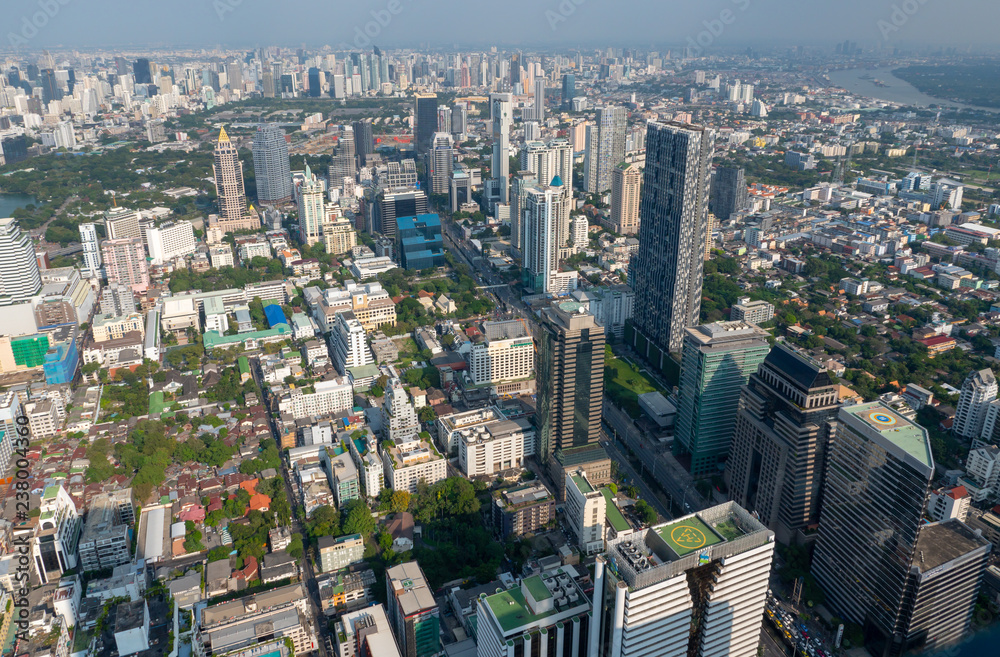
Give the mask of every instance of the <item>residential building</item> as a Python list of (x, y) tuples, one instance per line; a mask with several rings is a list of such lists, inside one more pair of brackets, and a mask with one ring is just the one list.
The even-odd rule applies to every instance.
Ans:
[(677, 422), (674, 454), (690, 456), (692, 474), (698, 476), (719, 473), (721, 465), (729, 453), (742, 388), (768, 355), (770, 335), (754, 325), (743, 322), (718, 322), (687, 330), (682, 359)]
[(382, 408), (382, 423), (384, 439), (395, 442), (403, 442), (413, 440), (420, 431), (420, 426), (414, 406), (409, 400), (405, 388), (399, 379), (392, 379), (385, 388), (385, 396)]
[(366, 165), (367, 157), (375, 153), (375, 144), (373, 132), (372, 118), (366, 118), (352, 123), (357, 159), (362, 166)]
[(611, 179), (611, 210), (610, 219), (615, 231), (621, 234), (632, 235), (638, 233), (640, 222), (639, 211), (642, 182), (642, 170), (638, 165), (623, 162), (613, 167)]
[(284, 129), (276, 124), (263, 124), (258, 126), (252, 146), (253, 162), (258, 201), (264, 204), (277, 204), (289, 202), (292, 198), (292, 182), (287, 142)]
[(497, 419), (476, 427), (463, 429), (458, 432), (458, 454), (459, 468), (466, 477), (496, 476), (503, 472), (513, 470), (518, 471), (525, 466), (525, 458), (535, 455), (536, 433), (531, 422), (525, 419), (512, 420)]
[(547, 142), (539, 141), (527, 141), (520, 152), (520, 171), (530, 171), (539, 181), (550, 181), (557, 176), (562, 180), (568, 190), (572, 190), (573, 162), (573, 150), (571, 145), (566, 139), (558, 138)]
[(959, 483), (967, 490), (973, 501), (978, 503), (1000, 498), (1000, 447), (993, 445), (983, 445), (970, 450), (965, 463), (965, 474), (959, 478)]
[(297, 193), (298, 205), (298, 221), (299, 237), (304, 244), (311, 246), (321, 241), (323, 237), (322, 228), (325, 215), (325, 204), (326, 190), (323, 181), (315, 175), (307, 164), (304, 179)]
[(99, 343), (111, 340), (121, 340), (127, 333), (138, 332), (144, 338), (145, 322), (142, 314), (134, 311), (126, 315), (108, 315), (100, 314), (93, 317), (91, 330), (94, 342)]
[(969, 374), (963, 384), (956, 409), (952, 430), (955, 435), (967, 439), (979, 439), (982, 434), (989, 404), (997, 398), (998, 390), (997, 380), (991, 369), (984, 369)]
[(145, 232), (151, 263), (155, 265), (161, 265), (174, 259), (194, 253), (196, 249), (196, 243), (192, 224), (186, 220), (176, 222), (166, 222), (157, 227), (147, 227)]
[(741, 297), (736, 304), (732, 306), (730, 314), (730, 321), (741, 321), (752, 324), (758, 325), (774, 318), (774, 308), (773, 304), (760, 300), (751, 301), (749, 297)]
[(351, 252), (357, 244), (357, 236), (354, 226), (349, 218), (345, 216), (339, 206), (327, 204), (324, 213), (324, 217), (321, 228), (322, 234), (322, 240), (326, 248), (327, 253), (338, 256)]
[(603, 483), (610, 480), (610, 462), (604, 450), (599, 446), (604, 379), (605, 334), (592, 315), (582, 312), (577, 302), (563, 302), (541, 311), (541, 328), (539, 335), (538, 376), (537, 380), (538, 398), (536, 421), (539, 430), (538, 459), (547, 466), (559, 489), (558, 499), (565, 499), (565, 473), (570, 470), (585, 469), (593, 483)]
[(130, 542), (129, 538), (130, 526), (123, 521), (123, 515), (119, 508), (119, 496), (112, 494), (99, 494), (92, 499), (88, 509), (79, 543), (79, 553), (80, 567), (83, 572), (110, 569), (131, 562)]
[(414, 495), (417, 491), (417, 486), (421, 481), (431, 485), (446, 478), (448, 471), (448, 461), (440, 455), (431, 443), (413, 434), (413, 437), (396, 440), (392, 443), (383, 443), (381, 453), (384, 471), (384, 481), (386, 486), (395, 490), (407, 491)]
[(927, 513), (936, 522), (954, 519), (965, 522), (967, 517), (971, 502), (971, 498), (964, 486), (952, 486), (945, 488), (940, 488), (932, 492), (929, 499)]
[(522, 252), (523, 273), (525, 286), (536, 293), (547, 293), (556, 292), (558, 287), (556, 276), (559, 270), (560, 249), (566, 247), (569, 239), (569, 202), (561, 178), (555, 176), (551, 185), (531, 187), (519, 192), (523, 203), (520, 220), (522, 235), (520, 240)]
[(32, 545), (32, 557), (39, 581), (44, 585), (53, 579), (58, 579), (67, 571), (75, 569), (78, 563), (77, 552), (81, 529), (81, 522), (74, 502), (65, 488), (61, 485), (49, 485), (44, 488), (39, 507), (40, 513), (38, 522), (34, 530)]
[(347, 375), (349, 369), (372, 364), (374, 359), (368, 346), (366, 332), (364, 328), (350, 310), (337, 314), (336, 325), (331, 335), (333, 361), (338, 371), (343, 375)]
[(385, 478), (383, 464), (377, 453), (377, 443), (373, 435), (368, 434), (363, 438), (351, 438), (348, 442), (349, 449), (359, 473), (363, 493), (369, 497), (376, 497), (385, 486)]
[(623, 284), (609, 287), (592, 287), (586, 290), (577, 290), (572, 293), (572, 297), (586, 307), (588, 312), (593, 314), (597, 323), (603, 326), (607, 335), (614, 335), (618, 340), (623, 338), (626, 324), (633, 316), (635, 294), (630, 286)]
[(411, 561), (390, 568), (386, 570), (387, 605), (388, 619), (398, 641), (401, 657), (432, 657), (440, 652), (440, 621), (439, 610), (423, 573), (416, 561)]
[(135, 238), (141, 238), (143, 235), (140, 225), (140, 215), (138, 211), (115, 207), (104, 214), (106, 233), (107, 239), (112, 240)]
[(13, 454), (14, 444), (20, 435), (17, 428), (24, 425), (19, 424), (17, 419), (22, 413), (22, 406), (19, 395), (14, 391), (9, 389), (0, 396), (0, 472), (6, 472)]
[(524, 319), (501, 321), (487, 321), (482, 324), (483, 341), (473, 344), (466, 355), (471, 380), (474, 385), (485, 385), (522, 380), (533, 377), (535, 368), (535, 358), (534, 341)]
[(781, 543), (806, 542), (808, 533), (819, 521), (821, 493), (839, 405), (839, 385), (828, 372), (806, 355), (780, 342), (770, 352), (742, 389), (726, 471), (731, 499), (758, 517), (763, 524), (773, 530)]
[(335, 572), (354, 564), (362, 561), (364, 553), (364, 539), (359, 533), (335, 538), (327, 536), (321, 537), (317, 540), (317, 550), (319, 555), (320, 567), (321, 572)]
[[(193, 635), (192, 646), (194, 657), (207, 657), (211, 655), (228, 655), (232, 652), (252, 648), (262, 651), (261, 640), (280, 639), (284, 646), (284, 639), (290, 640), (295, 654), (306, 654), (318, 649), (317, 639), (313, 632), (309, 612), (308, 595), (301, 583), (287, 586), (258, 593), (211, 605), (201, 611), (200, 620)], [(260, 633), (266, 629), (266, 634)]]
[[(621, 657), (754, 657), (757, 653), (774, 548), (774, 535), (737, 504), (730, 502), (607, 541), (607, 557), (599, 556), (595, 565), (592, 618), (599, 619), (591, 629), (591, 645), (601, 636), (613, 655)], [(607, 561), (614, 558), (614, 568), (608, 567)]]
[(718, 167), (713, 173), (711, 179), (711, 192), (709, 200), (709, 211), (715, 215), (720, 221), (728, 221), (732, 215), (746, 209), (749, 198), (748, 188), (743, 168), (734, 167)]
[(29, 235), (21, 231), (17, 220), (3, 217), (0, 221), (0, 307), (26, 303), (41, 289), (42, 283), (34, 247)]
[(542, 483), (529, 483), (501, 491), (492, 499), (491, 514), (493, 528), (504, 542), (510, 538), (517, 538), (543, 531), (556, 519), (555, 498)]
[(324, 333), (331, 332), (336, 325), (337, 314), (350, 310), (366, 330), (374, 330), (384, 325), (394, 325), (396, 321), (395, 305), (380, 283), (375, 282), (360, 284), (348, 281), (343, 288), (329, 288), (323, 292), (316, 288), (306, 288), (305, 297), (313, 312), (313, 317)]
[(707, 224), (707, 207), (710, 163), (714, 148), (714, 130), (686, 124), (652, 122), (647, 125), (646, 158), (640, 205), (639, 249), (631, 259), (628, 281), (633, 290), (641, 291), (635, 302), (633, 322), (636, 329), (629, 342), (645, 357), (661, 370), (669, 353), (682, 350), (686, 329), (699, 324)]
[(83, 252), (83, 272), (89, 278), (99, 277), (101, 274), (101, 266), (102, 262), (98, 236), (95, 223), (84, 223), (79, 225), (80, 238), (80, 242)]
[(423, 214), (415, 216), (396, 217), (396, 241), (398, 246), (399, 262), (402, 268), (409, 270), (419, 270), (440, 267), (446, 264), (440, 218), (437, 214)]
[(583, 554), (590, 555), (604, 550), (604, 532), (607, 500), (603, 494), (588, 481), (585, 471), (579, 470), (566, 473), (565, 488), (565, 512), (578, 546)]
[(365, 608), (340, 615), (336, 627), (339, 640), (336, 657), (360, 657), (368, 655), (382, 657), (401, 657), (384, 605), (376, 604)]
[(452, 174), (455, 151), (453, 138), (450, 132), (436, 132), (433, 136), (427, 159), (428, 163), (427, 167), (430, 191), (437, 194), (449, 194), (449, 182)]
[(330, 380), (317, 382), (311, 387), (300, 387), (283, 393), (278, 402), (278, 408), (280, 413), (289, 413), (296, 419), (314, 416), (332, 416), (354, 407), (353, 387), (347, 377), (339, 377)]
[(625, 159), (625, 151), (627, 112), (624, 107), (608, 105), (596, 108), (595, 122), (586, 127), (586, 148), (584, 164), (584, 188), (589, 194), (602, 193), (611, 189), (613, 168)]
[(232, 247), (228, 244), (221, 244), (210, 248), (208, 253), (210, 262), (212, 268), (218, 269), (226, 266), (231, 267), (235, 266), (235, 262)]
[(133, 292), (141, 294), (149, 288), (150, 280), (145, 251), (142, 239), (136, 238), (110, 239), (103, 241), (101, 245), (107, 282), (111, 285), (117, 284), (127, 287)]

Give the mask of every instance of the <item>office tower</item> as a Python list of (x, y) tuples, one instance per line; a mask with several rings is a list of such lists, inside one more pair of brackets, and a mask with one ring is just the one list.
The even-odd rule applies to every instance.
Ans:
[(559, 241), (562, 220), (566, 213), (567, 201), (561, 181), (557, 175), (552, 185), (528, 188), (520, 196), (519, 205), (523, 201), (523, 209), (520, 221), (523, 233), (521, 244), (524, 285), (535, 293), (547, 293), (556, 291), (558, 286), (554, 276), (558, 272), (559, 250), (564, 244)]
[(83, 273), (88, 277), (92, 278), (100, 275), (101, 267), (101, 259), (99, 241), (95, 223), (85, 223), (79, 225), (80, 241), (83, 252)]
[(963, 384), (956, 410), (952, 427), (953, 433), (957, 436), (968, 439), (979, 439), (982, 435), (988, 407), (990, 402), (997, 398), (998, 390), (997, 381), (991, 369), (984, 369), (968, 375)]
[(396, 250), (400, 267), (409, 270), (422, 270), (444, 266), (446, 262), (444, 252), (440, 218), (437, 214), (426, 214), (396, 218)]
[(196, 243), (193, 230), (193, 225), (188, 221), (180, 221), (176, 222), (166, 222), (157, 227), (148, 227), (145, 231), (148, 250), (152, 265), (161, 265), (174, 259), (194, 253), (196, 249)]
[(354, 130), (352, 126), (345, 125), (342, 130), (338, 139), (337, 150), (338, 155), (350, 157), (352, 160), (356, 158), (357, 153), (357, 149)]
[(359, 166), (366, 166), (367, 157), (375, 153), (375, 148), (372, 121), (371, 119), (364, 119), (352, 123), (354, 141), (354, 145)]
[[(336, 653), (330, 657), (354, 657), (364, 655), (376, 655), (380, 657), (401, 657), (399, 650), (383, 605), (377, 604), (341, 614), (336, 622), (336, 627), (339, 643)], [(330, 537), (320, 537), (320, 541)]]
[(228, 82), (228, 85), (231, 90), (238, 91), (243, 91), (243, 78), (241, 64), (238, 62), (233, 62), (225, 65)]
[(532, 114), (533, 120), (543, 124), (545, 118), (545, 91), (546, 81), (544, 77), (539, 76), (534, 81), (534, 108)]
[(572, 187), (573, 161), (573, 150), (571, 145), (566, 139), (553, 139), (548, 142), (536, 141), (528, 141), (520, 152), (520, 168), (524, 171), (532, 171), (540, 181), (550, 181), (557, 176), (562, 180), (566, 188), (567, 192), (571, 193)]
[(355, 179), (356, 175), (355, 158), (349, 155), (338, 155), (332, 156), (330, 165), (328, 169), (328, 180), (330, 188), (334, 188), (343, 190), (345, 178)]
[(612, 170), (611, 203), (611, 221), (618, 233), (628, 235), (635, 235), (639, 229), (639, 206), (642, 178), (641, 169), (635, 164), (622, 162)]
[(230, 140), (224, 128), (220, 132), (219, 138), (214, 151), (214, 161), (213, 165), (220, 221), (235, 221), (242, 220), (247, 212), (247, 208), (242, 167), (239, 157), (238, 149)]
[(601, 193), (611, 189), (611, 172), (616, 165), (623, 161), (625, 153), (626, 108), (617, 106), (597, 107), (594, 124), (587, 127), (586, 149), (584, 166), (585, 190), (589, 193)]
[(41, 74), (42, 102), (46, 105), (54, 101), (62, 99), (62, 91), (56, 78), (55, 72), (51, 69), (42, 69)]
[(321, 94), (322, 88), (321, 90), (320, 72), (318, 68), (312, 67), (308, 69), (308, 93), (309, 97), (318, 98)]
[(386, 191), (378, 196), (373, 203), (371, 222), (373, 230), (387, 237), (395, 238), (397, 230), (397, 218), (401, 217), (422, 215), (429, 213), (429, 206), (427, 194), (424, 190), (403, 188)]
[(133, 65), (133, 71), (134, 83), (137, 85), (152, 83), (151, 68), (149, 60), (145, 58), (138, 58)]
[(432, 93), (416, 93), (415, 98), (415, 113), (414, 120), (415, 150), (418, 155), (425, 154), (430, 147), (433, 135), (437, 131), (438, 112), (437, 95)]
[(570, 109), (572, 106), (572, 99), (575, 95), (575, 75), (571, 73), (563, 74), (562, 81), (562, 109)]
[(273, 72), (269, 67), (265, 67), (261, 75), (261, 85), (262, 93), (265, 98), (273, 98), (276, 96), (277, 84)]
[(838, 385), (825, 370), (808, 357), (780, 342), (769, 353), (757, 372), (753, 373), (741, 393), (734, 434), (726, 467), (731, 499), (758, 516), (761, 522), (773, 530), (780, 543), (805, 542), (805, 530), (819, 522), (821, 491), (839, 403)]
[(115, 283), (106, 286), (102, 289), (100, 299), (100, 313), (106, 315), (117, 317), (127, 316), (136, 312), (135, 302), (133, 293), (128, 287)]
[(26, 137), (22, 135), (3, 137), (0, 141), (0, 147), (5, 164), (9, 166), (23, 161), (28, 158)]
[(541, 310), (537, 378), (538, 410), (536, 418), (539, 428), (539, 459), (547, 465), (558, 490), (559, 499), (565, 499), (565, 475), (568, 470), (584, 469), (591, 481), (598, 484), (610, 481), (610, 461), (599, 443), (604, 382), (605, 332), (592, 315), (584, 312), (577, 302), (563, 302)]
[(467, 127), (467, 111), (465, 105), (456, 105), (452, 111), (452, 133), (456, 135), (456, 139), (460, 139), (465, 134)]
[(679, 455), (690, 455), (692, 475), (700, 476), (720, 473), (722, 463), (728, 455), (742, 388), (768, 355), (770, 334), (754, 325), (743, 322), (717, 322), (686, 330), (687, 334), (683, 348), (676, 433), (674, 452)]
[(115, 207), (105, 213), (105, 230), (107, 239), (115, 240), (120, 239), (137, 238), (142, 237), (142, 232), (139, 221), (141, 216), (138, 211)]
[(432, 592), (421, 569), (416, 561), (411, 561), (386, 569), (387, 602), (388, 617), (398, 641), (402, 657), (430, 657), (440, 652), (440, 620), (439, 611)]
[(292, 182), (287, 142), (284, 131), (278, 124), (266, 124), (258, 126), (252, 148), (254, 172), (256, 183), (258, 202), (266, 204), (276, 204), (289, 202), (292, 198)]
[(531, 171), (520, 170), (514, 175), (511, 182), (510, 207), (511, 235), (511, 243), (514, 248), (523, 249), (524, 236), (523, 215), (527, 190), (538, 185), (538, 176)]
[(898, 655), (912, 648), (933, 647), (960, 636), (968, 624), (985, 558), (976, 536), (956, 520), (922, 526), (935, 466), (926, 430), (877, 402), (840, 408), (823, 494), (823, 505), (811, 570), (826, 594), (826, 606), (842, 618), (865, 626), (866, 646), (873, 655)]
[(322, 227), (325, 205), (325, 190), (322, 180), (312, 173), (311, 169), (307, 164), (305, 172), (305, 179), (301, 185), (298, 195), (298, 215), (299, 237), (304, 244), (311, 246), (322, 240)]
[(455, 151), (453, 139), (450, 132), (438, 132), (433, 135), (431, 150), (428, 155), (428, 164), (427, 168), (431, 193), (447, 194), (449, 190), (449, 182), (453, 168), (454, 155)]
[(101, 245), (106, 277), (109, 285), (118, 284), (129, 287), (133, 292), (143, 293), (148, 289), (150, 280), (143, 241), (139, 237), (121, 239), (111, 239), (103, 241)]
[(618, 657), (753, 657), (757, 655), (774, 546), (774, 534), (736, 503), (730, 502), (608, 541), (607, 557), (599, 556), (595, 565), (591, 644), (605, 646), (603, 654)]
[(650, 122), (647, 128), (646, 161), (640, 199), (639, 250), (632, 256), (628, 279), (630, 286), (641, 294), (637, 295), (633, 320), (635, 331), (633, 347), (661, 369), (669, 353), (681, 350), (686, 329), (699, 323), (702, 290), (710, 162), (714, 147), (714, 131), (685, 124)]
[(34, 247), (28, 234), (21, 232), (18, 222), (12, 218), (2, 218), (0, 222), (0, 307), (24, 303), (41, 290), (41, 277)]
[(443, 132), (452, 133), (452, 114), (451, 109), (447, 106), (439, 106), (437, 110), (438, 114), (437, 119), (437, 132)]
[(728, 221), (732, 214), (746, 209), (749, 196), (743, 168), (732, 167), (718, 167), (711, 179), (711, 190), (709, 202), (709, 211), (723, 221)]
[(508, 93), (494, 93), (490, 95), (491, 109), (491, 121), (493, 145), (491, 164), (491, 199), (496, 203), (505, 204), (509, 202), (508, 184), (510, 144), (510, 130), (512, 118), (512, 95)]

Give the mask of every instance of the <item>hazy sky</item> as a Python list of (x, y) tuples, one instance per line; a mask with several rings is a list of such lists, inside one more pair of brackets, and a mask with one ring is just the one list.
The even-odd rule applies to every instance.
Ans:
[[(826, 45), (849, 38), (867, 46), (970, 45), (1000, 47), (1000, 2), (993, 0), (349, 0), (1, 0), (0, 5), (0, 50), (16, 45), (29, 49), (60, 47), (254, 46), (258, 45), (317, 46), (367, 45), (364, 39), (383, 47), (430, 45), (436, 47), (476, 45), (573, 46), (627, 45), (663, 47), (697, 43), (716, 49), (776, 45)], [(42, 13), (45, 6), (59, 8), (50, 19)]]

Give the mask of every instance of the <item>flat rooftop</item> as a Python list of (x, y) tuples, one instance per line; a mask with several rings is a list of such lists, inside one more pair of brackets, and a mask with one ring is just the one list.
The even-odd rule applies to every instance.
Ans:
[(703, 521), (695, 515), (676, 522), (663, 525), (655, 529), (658, 534), (679, 559), (701, 548), (721, 543), (724, 539)]
[(594, 492), (593, 488), (588, 481), (584, 477), (577, 475), (571, 475), (572, 480), (582, 493), (587, 494)]
[(840, 412), (853, 417), (868, 429), (878, 434), (928, 468), (934, 468), (934, 461), (927, 433), (923, 428), (911, 422), (880, 402), (873, 402), (842, 408)]
[(916, 542), (914, 566), (918, 567), (922, 574), (946, 564), (987, 545), (987, 541), (957, 519), (952, 519), (947, 521), (926, 525), (921, 529)]
[(609, 488), (602, 486), (601, 491), (606, 500), (606, 516), (607, 520), (615, 530), (617, 532), (628, 531), (632, 527), (625, 518), (613, 500), (614, 496)]

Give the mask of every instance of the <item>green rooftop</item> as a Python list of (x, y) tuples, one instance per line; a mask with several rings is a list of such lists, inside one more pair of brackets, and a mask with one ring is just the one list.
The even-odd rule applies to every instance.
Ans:
[(58, 486), (49, 486), (44, 489), (43, 494), (43, 499), (47, 501), (53, 499), (57, 496), (59, 488)]
[(872, 430), (928, 468), (934, 468), (933, 455), (926, 430), (903, 417), (880, 402), (872, 402), (843, 408), (842, 411), (856, 418)]
[(164, 391), (156, 391), (149, 395), (149, 415), (156, 415), (162, 413), (166, 407)]
[(238, 366), (241, 374), (250, 374), (249, 362), (247, 356), (240, 356), (238, 359)]
[(692, 553), (699, 549), (723, 542), (724, 540), (697, 516), (692, 516), (676, 522), (665, 525), (655, 529), (657, 533), (674, 553), (680, 558)]
[(594, 489), (584, 477), (577, 475), (571, 475), (571, 478), (577, 487), (582, 493), (587, 494), (594, 492)]
[(556, 614), (556, 610), (539, 614), (533, 614), (528, 607), (520, 588), (516, 587), (487, 597), (485, 601), (505, 633), (509, 633), (520, 627), (526, 626), (538, 620)]
[(215, 348), (227, 348), (244, 342), (251, 339), (258, 340), (280, 337), (292, 338), (292, 329), (286, 323), (279, 323), (272, 328), (264, 330), (242, 333), (235, 335), (222, 335), (214, 331), (208, 331), (203, 334), (203, 345), (206, 350), (211, 350)]
[(600, 489), (606, 500), (606, 516), (613, 529), (617, 532), (627, 531), (631, 526), (624, 517), (614, 501), (614, 495), (608, 487), (603, 487)]
[(551, 597), (551, 593), (545, 585), (540, 576), (536, 575), (525, 579), (524, 583), (535, 600), (538, 601), (545, 600)]

